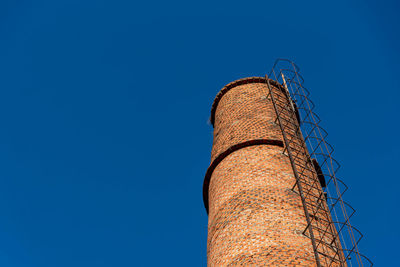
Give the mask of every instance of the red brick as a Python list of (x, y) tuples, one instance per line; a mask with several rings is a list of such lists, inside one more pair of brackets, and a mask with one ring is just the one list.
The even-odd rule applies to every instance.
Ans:
[[(316, 262), (310, 238), (302, 234), (307, 224), (300, 196), (290, 189), (295, 185), (295, 177), (288, 157), (283, 154), (282, 136), (271, 101), (267, 98), (268, 88), (264, 78), (255, 77), (238, 80), (224, 87), (217, 96), (213, 105), (211, 119), (214, 126), (214, 136), (210, 168), (207, 173), (204, 184), (205, 204), (209, 213), (207, 254), (209, 266), (315, 266)], [(288, 99), (283, 90), (276, 90), (282, 99)], [(271, 81), (273, 87), (281, 89), (279, 84)]]

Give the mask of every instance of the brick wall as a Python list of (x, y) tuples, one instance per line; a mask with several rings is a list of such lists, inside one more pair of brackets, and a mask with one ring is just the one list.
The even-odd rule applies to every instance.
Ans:
[[(210, 167), (207, 172), (203, 189), (205, 205), (209, 214), (207, 254), (209, 266), (233, 266), (237, 265), (274, 266), (315, 266), (315, 259), (311, 240), (301, 233), (307, 225), (300, 196), (291, 190), (296, 181), (288, 157), (282, 153), (283, 149), (282, 137), (279, 127), (275, 122), (275, 115), (272, 104), (267, 97), (268, 90), (264, 78), (253, 77), (239, 80), (225, 86), (218, 94), (212, 107), (211, 121), (214, 126), (214, 137)], [(282, 90), (277, 90), (282, 97), (286, 97)], [(272, 86), (279, 87), (279, 85), (271, 81)]]

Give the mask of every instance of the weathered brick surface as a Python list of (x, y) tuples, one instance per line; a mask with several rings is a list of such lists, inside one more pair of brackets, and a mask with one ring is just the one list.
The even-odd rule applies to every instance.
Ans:
[(282, 155), (282, 147), (261, 145), (244, 148), (229, 155), (215, 169), (210, 182), (209, 199), (208, 262), (209, 266), (222, 266), (238, 264), (243, 261), (261, 266), (288, 266), (292, 265), (312, 266), (314, 257), (310, 239), (300, 234), (305, 227), (304, 213), (299, 195), (290, 190), (294, 183), (294, 177), (287, 157)]
[[(214, 123), (214, 135), (211, 162), (221, 153), (233, 145), (246, 141), (257, 139), (282, 140), (282, 136), (278, 124), (274, 123), (275, 118), (273, 106), (269, 104), (266, 98), (267, 94), (267, 89), (265, 83), (256, 82), (235, 86), (227, 91), (218, 102), (217, 106), (214, 105), (215, 109), (212, 114)], [(256, 78), (248, 78), (251, 82), (253, 80), (258, 81)], [(235, 82), (226, 87), (235, 85)]]
[[(209, 214), (208, 235), (208, 266), (315, 266), (315, 260), (310, 239), (302, 234), (306, 225), (306, 221), (300, 196), (291, 190), (295, 183), (295, 179), (288, 157), (282, 154), (283, 147), (276, 145), (259, 144), (240, 148), (225, 156), (212, 171), (205, 191), (208, 195)], [(282, 140), (282, 136), (278, 125), (274, 122), (275, 116), (272, 104), (266, 97), (268, 92), (267, 87), (262, 78), (249, 78), (240, 82), (232, 83), (221, 90), (214, 103), (211, 120), (214, 125), (214, 139), (212, 153), (212, 161), (235, 145), (254, 140)], [(286, 96), (281, 91), (282, 97)]]

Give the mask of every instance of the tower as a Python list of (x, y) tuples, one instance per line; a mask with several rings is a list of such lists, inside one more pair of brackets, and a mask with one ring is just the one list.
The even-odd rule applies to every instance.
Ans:
[[(283, 60), (289, 67), (279, 68), (278, 60), (268, 77), (253, 77), (237, 80), (223, 87), (214, 100), (211, 111), (211, 122), (214, 127), (214, 136), (211, 157), (211, 163), (206, 173), (203, 188), (203, 199), (209, 217), (207, 247), (208, 266), (346, 266), (354, 254), (361, 262), (365, 259), (358, 251), (357, 246), (359, 239), (355, 238), (354, 231), (343, 203), (342, 194), (332, 164), (326, 161), (332, 159), (330, 150), (325, 151), (321, 144), (326, 144), (324, 136), (314, 132), (321, 129), (315, 119), (308, 97), (294, 63)], [(328, 195), (330, 187), (338, 192)], [(336, 213), (337, 208), (341, 211), (341, 216)], [(335, 218), (332, 217), (331, 211), (335, 211)], [(348, 238), (340, 238), (345, 233)], [(301, 124), (308, 124), (302, 129)], [(346, 239), (351, 239), (350, 245)], [(313, 146), (314, 141), (319, 145)]]

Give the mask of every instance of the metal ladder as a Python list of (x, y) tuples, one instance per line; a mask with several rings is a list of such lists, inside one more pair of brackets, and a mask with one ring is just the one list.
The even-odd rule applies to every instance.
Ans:
[[(350, 223), (350, 218), (354, 215), (355, 211), (350, 205), (343, 200), (343, 195), (348, 189), (344, 182), (336, 176), (341, 165), (332, 157), (333, 147), (326, 141), (327, 133), (320, 125), (320, 119), (314, 111), (314, 105), (309, 96), (309, 91), (303, 86), (304, 80), (300, 74), (298, 66), (288, 59), (277, 59), (270, 72), (266, 77), (266, 82), (268, 86), (268, 97), (273, 104), (276, 116), (276, 121), (279, 125), (285, 145), (284, 154), (288, 156), (295, 176), (295, 181), (292, 190), (299, 194), (303, 205), (306, 222), (303, 234), (310, 238), (314, 252), (317, 266), (373, 266), (372, 261), (359, 252), (358, 245), (364, 235)], [(270, 81), (274, 81), (272, 87)]]
[[(302, 202), (307, 223), (303, 233), (310, 238), (313, 246), (317, 266), (347, 266), (344, 256), (341, 249), (339, 237), (334, 224), (331, 218), (324, 191), (322, 189), (315, 167), (309, 154), (300, 129), (300, 123), (296, 114), (295, 106), (285, 85), (280, 88), (271, 85), (267, 76), (266, 80), (268, 87), (268, 97), (273, 104), (276, 115), (276, 120), (281, 130), (285, 146), (283, 153), (289, 157), (293, 170), (296, 181), (292, 189), (299, 194)], [(286, 92), (282, 94), (282, 89), (286, 90)]]

